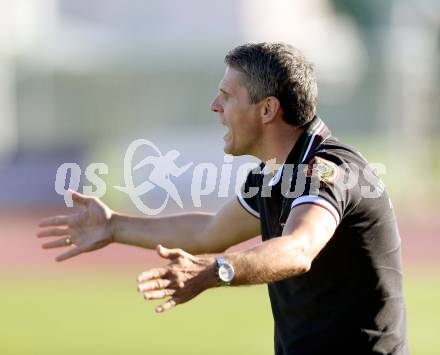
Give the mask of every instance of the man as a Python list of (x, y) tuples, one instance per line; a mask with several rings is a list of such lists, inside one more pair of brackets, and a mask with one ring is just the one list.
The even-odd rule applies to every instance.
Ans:
[[(65, 236), (60, 239), (43, 244), (44, 249), (75, 245), (58, 257), (58, 261), (100, 248), (112, 242), (156, 249), (158, 254), (170, 262), (167, 266), (149, 270), (139, 275), (139, 289), (147, 300), (169, 298), (155, 309), (162, 312), (190, 300), (208, 288), (226, 285), (268, 284), (275, 324), (275, 354), (407, 354), (405, 308), (402, 290), (400, 240), (393, 210), (382, 184), (359, 153), (335, 139), (325, 124), (316, 114), (317, 89), (312, 67), (298, 50), (285, 44), (260, 43), (240, 46), (229, 52), (225, 59), (227, 68), (211, 107), (229, 131), (224, 137), (226, 153), (234, 155), (250, 154), (267, 163), (250, 172), (240, 195), (228, 203), (216, 214), (193, 213), (157, 218), (143, 218), (127, 216), (112, 211), (99, 200), (73, 192), (74, 203), (84, 209), (78, 214), (51, 217), (41, 223), (40, 237)], [(264, 242), (253, 248), (235, 253), (223, 253), (227, 248), (260, 234)]]

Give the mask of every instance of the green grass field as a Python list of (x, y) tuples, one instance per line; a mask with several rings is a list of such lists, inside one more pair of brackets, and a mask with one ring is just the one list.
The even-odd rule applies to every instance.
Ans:
[[(189, 303), (161, 315), (155, 314), (153, 310), (155, 303), (147, 303), (136, 291), (135, 275), (119, 273), (115, 274), (80, 273), (63, 275), (43, 273), (39, 276), (36, 270), (31, 270), (27, 276), (20, 274), (20, 278), (1, 277), (0, 303), (1, 307), (0, 338), (0, 354), (8, 355), (23, 354), (59, 355), (66, 354), (273, 354), (273, 323), (265, 286), (234, 288), (208, 291)], [(440, 292), (439, 276), (420, 272), (409, 273), (406, 278), (406, 289), (408, 309), (410, 346), (412, 354), (440, 354), (440, 338), (438, 334), (438, 323)]]

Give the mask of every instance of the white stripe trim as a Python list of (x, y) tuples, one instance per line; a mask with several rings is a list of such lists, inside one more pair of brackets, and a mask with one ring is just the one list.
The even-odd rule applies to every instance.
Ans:
[(279, 181), (282, 175), (282, 174), (284, 167), (284, 162), (281, 167), (278, 170), (275, 176), (274, 175), (270, 181), (269, 180), (268, 186), (272, 186), (276, 185)]
[(335, 207), (328, 201), (322, 197), (321, 196), (313, 195), (305, 195), (307, 196), (302, 196), (296, 199), (292, 202), (291, 208), (293, 208), (298, 205), (303, 204), (312, 204), (319, 205), (324, 208), (326, 209), (332, 214), (336, 221), (336, 225), (339, 225), (340, 219), (341, 219), (339, 213)]
[(265, 165), (261, 171), (260, 173), (264, 175), (271, 173), (271, 172), (267, 164), (265, 164)]
[(308, 154), (310, 150), (314, 140), (322, 128), (324, 124), (322, 121), (321, 121), (319, 125), (317, 127), (314, 134), (313, 134), (306, 151), (304, 155), (301, 159), (301, 163), (304, 162), (304, 161), (308, 155)]
[(243, 207), (244, 208), (251, 214), (255, 217), (260, 219), (260, 214), (251, 207), (239, 193), (237, 196), (240, 202)]

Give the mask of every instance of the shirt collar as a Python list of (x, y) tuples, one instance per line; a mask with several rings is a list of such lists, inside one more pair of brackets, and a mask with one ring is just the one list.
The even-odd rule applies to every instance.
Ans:
[[(331, 136), (331, 132), (324, 122), (316, 115), (305, 127), (304, 131), (303, 131), (289, 154), (286, 160), (269, 182), (269, 186), (272, 186), (278, 183), (281, 178), (283, 169), (285, 164), (293, 164), (295, 167), (307, 160), (311, 157), (320, 145), (324, 141)], [(261, 173), (265, 174), (269, 173), (265, 165)]]
[(317, 116), (316, 116), (306, 125), (304, 130), (298, 139), (288, 156), (285, 163), (292, 164), (296, 166), (302, 163), (310, 158), (318, 148), (325, 140), (331, 136), (331, 132), (324, 122)]

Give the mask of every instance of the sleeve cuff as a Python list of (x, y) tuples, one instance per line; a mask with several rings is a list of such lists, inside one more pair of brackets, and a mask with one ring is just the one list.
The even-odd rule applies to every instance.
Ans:
[(255, 217), (259, 219), (260, 219), (260, 215), (259, 212), (254, 210), (246, 201), (241, 195), (237, 195), (238, 200), (242, 207), (248, 212)]
[(324, 208), (332, 214), (335, 219), (336, 223), (336, 225), (339, 225), (341, 218), (340, 214), (339, 213), (335, 207), (328, 201), (322, 197), (320, 196), (312, 195), (308, 195), (306, 196), (302, 196), (296, 199), (292, 202), (291, 208), (293, 208), (299, 205), (306, 204), (314, 204), (320, 206)]

